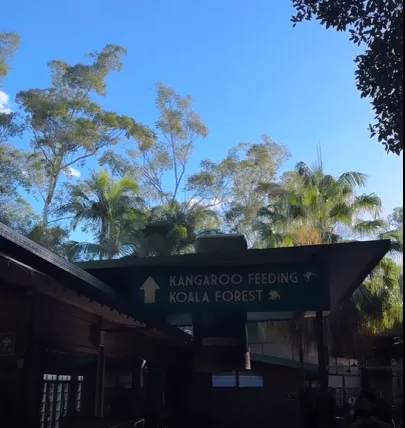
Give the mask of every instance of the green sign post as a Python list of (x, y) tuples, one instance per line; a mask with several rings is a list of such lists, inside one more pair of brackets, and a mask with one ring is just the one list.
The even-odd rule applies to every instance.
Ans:
[(136, 276), (133, 280), (133, 288), (136, 307), (146, 312), (166, 313), (205, 312), (246, 312), (321, 311), (330, 309), (330, 302), (327, 273), (319, 265), (303, 264), (230, 266), (224, 267), (213, 266), (177, 267), (144, 267), (136, 269)]

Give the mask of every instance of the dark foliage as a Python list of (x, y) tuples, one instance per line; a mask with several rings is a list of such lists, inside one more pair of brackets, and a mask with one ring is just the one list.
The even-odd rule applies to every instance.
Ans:
[(356, 76), (356, 83), (362, 97), (371, 97), (376, 122), (370, 126), (371, 136), (378, 136), (378, 140), (385, 145), (386, 150), (399, 155), (403, 148), (403, 0), (291, 0), (297, 12), (292, 19), (294, 25), (305, 20), (317, 19), (327, 28), (332, 27), (339, 31), (349, 31), (351, 41), (366, 48), (364, 53), (356, 57), (355, 61), (357, 65)]

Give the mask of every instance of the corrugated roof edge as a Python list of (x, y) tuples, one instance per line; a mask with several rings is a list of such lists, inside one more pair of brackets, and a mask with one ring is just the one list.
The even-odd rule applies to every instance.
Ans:
[[(303, 246), (265, 249), (251, 249), (237, 252), (199, 253), (165, 256), (135, 257), (127, 257), (119, 259), (97, 261), (81, 262), (75, 263), (79, 268), (87, 270), (109, 268), (136, 267), (137, 266), (153, 266), (160, 265), (164, 266), (193, 265), (216, 264), (220, 263), (230, 265), (240, 264), (242, 259), (245, 264), (248, 263), (256, 264), (271, 263), (272, 255), (277, 254), (277, 258), (280, 259), (287, 253), (292, 259), (295, 254), (300, 254), (307, 253), (308, 257), (315, 258), (323, 252), (344, 245), (351, 248), (361, 247), (367, 244), (379, 243), (383, 247), (388, 247), (389, 240), (373, 240), (371, 241), (362, 241), (322, 245)], [(217, 257), (220, 253), (221, 257)]]
[[(29, 257), (34, 257), (33, 261), (37, 260), (62, 270), (64, 272), (86, 283), (92, 287), (96, 288), (100, 296), (104, 293), (105, 297), (100, 303), (115, 306), (116, 309), (134, 318), (139, 319), (132, 309), (124, 302), (115, 299), (115, 293), (113, 288), (106, 283), (101, 281), (83, 269), (77, 264), (73, 264), (66, 260), (60, 257), (5, 225), (0, 222), (0, 249), (9, 253), (6, 249), (11, 250), (11, 255), (17, 260), (27, 264), (26, 256), (20, 261), (20, 257), (16, 257), (16, 250), (23, 249)], [(148, 324), (152, 327), (159, 329), (180, 339), (189, 339), (188, 335), (168, 323), (156, 322), (148, 320)], [(86, 295), (83, 289), (83, 295)], [(95, 298), (96, 301), (100, 299)], [(41, 268), (40, 270), (46, 270)], [(48, 272), (43, 273), (48, 274)]]
[[(96, 288), (109, 296), (114, 296), (114, 291), (112, 287), (98, 279), (81, 268), (77, 265), (73, 264), (36, 243), (17, 232), (14, 231), (0, 222), (0, 240), (2, 239), (23, 249), (30, 253), (35, 257), (41, 259), (46, 262), (53, 265), (69, 274), (74, 276)], [(1, 241), (0, 243), (0, 249), (1, 247)]]

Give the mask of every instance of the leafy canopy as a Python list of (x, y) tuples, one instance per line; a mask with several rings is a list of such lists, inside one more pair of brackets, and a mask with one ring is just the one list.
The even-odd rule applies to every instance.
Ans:
[(395, 207), (393, 210), (392, 214), (389, 215), (388, 220), (390, 226), (397, 230), (403, 230), (403, 207)]
[(157, 206), (148, 211), (144, 227), (142, 231), (143, 235), (142, 255), (161, 255), (184, 254), (193, 251), (193, 247), (197, 236), (201, 233), (214, 233), (218, 228), (220, 222), (219, 213), (197, 204), (181, 203), (174, 201), (168, 204)]
[[(363, 174), (358, 172), (347, 172), (335, 177), (326, 173), (320, 156), (316, 164), (311, 168), (303, 162), (297, 163), (294, 175), (290, 175), (286, 184), (279, 198), (273, 198), (268, 206), (261, 209), (255, 225), (263, 240), (270, 246), (314, 245), (336, 243), (352, 235), (366, 235), (380, 230), (385, 224), (379, 217), (382, 205), (380, 198), (374, 194), (356, 194), (357, 190), (365, 186), (367, 177)], [(363, 220), (364, 214), (372, 216), (371, 220)], [(343, 238), (342, 231), (347, 235)]]
[(18, 123), (16, 113), (0, 113), (0, 222), (20, 232), (24, 233), (30, 229), (38, 220), (31, 206), (22, 196), (20, 190), (30, 191), (32, 183), (27, 173), (27, 163), (28, 155), (23, 151), (15, 147), (11, 142), (16, 138), (21, 137), (24, 127)]
[(155, 124), (154, 134), (157, 138), (137, 138), (131, 139), (131, 148), (123, 155), (119, 154), (114, 151), (106, 151), (100, 159), (101, 166), (108, 166), (114, 175), (122, 176), (129, 175), (134, 176), (141, 185), (142, 193), (146, 200), (161, 205), (170, 204), (180, 198), (183, 191), (188, 166), (196, 144), (200, 140), (205, 139), (208, 135), (208, 129), (199, 116), (193, 109), (193, 99), (188, 95), (182, 96), (173, 89), (158, 82), (155, 101), (159, 117)]
[(45, 89), (32, 89), (20, 92), (17, 96), (17, 102), (25, 112), (27, 125), (32, 134), (31, 146), (34, 154), (33, 159), (32, 170), (39, 171), (38, 191), (44, 203), (43, 218), (44, 225), (48, 225), (50, 212), (62, 174), (69, 176), (73, 166), (83, 166), (87, 159), (97, 154), (103, 148), (116, 145), (125, 137), (143, 138), (150, 133), (148, 129), (129, 117), (120, 115), (114, 112), (103, 110), (101, 106), (92, 100), (93, 95), (106, 95), (106, 80), (111, 72), (120, 71), (122, 67), (121, 58), (126, 52), (124, 48), (114, 45), (108, 45), (99, 53), (88, 54), (90, 64), (80, 64), (70, 65), (62, 61), (53, 61), (49, 63), (52, 79), (52, 87)]
[(186, 189), (191, 199), (207, 207), (213, 206), (220, 207), (224, 213), (224, 219), (227, 230), (246, 234), (249, 244), (254, 245), (256, 241), (255, 233), (252, 229), (252, 224), (262, 206), (268, 201), (268, 196), (278, 192), (278, 174), (280, 168), (290, 155), (286, 147), (273, 141), (268, 135), (262, 135), (260, 141), (255, 143), (241, 143), (229, 150), (228, 154), (225, 159), (218, 163), (208, 159), (201, 162), (200, 171), (190, 176), (187, 181)]
[(18, 49), (20, 45), (20, 38), (18, 34), (14, 32), (1, 32), (0, 35), (0, 88), (1, 86), (1, 82), (4, 77), (6, 77), (10, 70), (9, 66), (9, 62), (13, 57), (15, 53)]

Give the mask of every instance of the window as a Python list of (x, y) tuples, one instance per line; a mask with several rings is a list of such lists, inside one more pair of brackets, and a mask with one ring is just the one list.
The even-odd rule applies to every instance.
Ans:
[(330, 389), (334, 395), (336, 400), (336, 405), (341, 407), (345, 405), (348, 401), (349, 398), (353, 398), (357, 397), (360, 391), (358, 388), (330, 388)]
[[(68, 413), (70, 396), (70, 392), (72, 377), (69, 375), (43, 374), (43, 380), (42, 397), (40, 411), (40, 428), (59, 428), (60, 419), (66, 417)], [(75, 407), (76, 411), (80, 411), (81, 405), (81, 396), (83, 376), (77, 376), (76, 397)]]
[(40, 424), (41, 428), (51, 428), (53, 421), (53, 415), (54, 393), (54, 383), (50, 382), (45, 382), (43, 386), (41, 405)]
[(212, 375), (212, 386), (215, 388), (221, 387), (236, 388), (236, 387), (243, 388), (262, 388), (264, 385), (263, 376), (256, 373), (248, 372), (236, 372), (232, 373), (220, 373)]
[(262, 388), (264, 385), (263, 376), (252, 373), (245, 372), (247, 373), (239, 373), (239, 387), (242, 388)]
[(212, 386), (216, 388), (219, 387), (235, 387), (237, 386), (236, 373), (223, 373), (221, 374), (213, 374), (212, 377)]
[(76, 401), (75, 406), (76, 412), (80, 412), (81, 408), (81, 402), (82, 388), (83, 376), (78, 376), (77, 379), (76, 397)]

